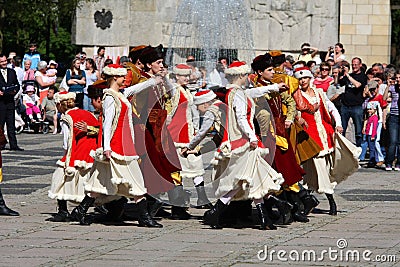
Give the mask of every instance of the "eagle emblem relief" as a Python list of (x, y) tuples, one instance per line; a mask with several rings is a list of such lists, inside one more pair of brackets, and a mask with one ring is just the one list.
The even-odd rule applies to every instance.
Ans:
[(107, 11), (106, 13), (105, 9), (102, 9), (102, 11), (96, 11), (94, 14), (94, 20), (96, 24), (96, 27), (98, 27), (104, 30), (111, 27), (113, 16), (111, 11)]

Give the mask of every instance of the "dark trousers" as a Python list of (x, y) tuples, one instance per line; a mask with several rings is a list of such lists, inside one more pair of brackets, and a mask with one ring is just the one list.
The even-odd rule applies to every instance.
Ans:
[(11, 104), (5, 104), (1, 103), (0, 106), (0, 127), (4, 128), (5, 122), (7, 125), (7, 134), (9, 141), (10, 145), (10, 149), (13, 149), (17, 147), (17, 142), (15, 130), (15, 107), (13, 103)]
[(389, 138), (389, 144), (387, 153), (386, 162), (385, 163), (391, 167), (396, 156), (396, 151), (397, 153), (397, 160), (396, 165), (400, 165), (400, 116), (398, 115), (393, 115), (391, 113), (387, 120), (386, 125), (387, 130), (388, 128)]

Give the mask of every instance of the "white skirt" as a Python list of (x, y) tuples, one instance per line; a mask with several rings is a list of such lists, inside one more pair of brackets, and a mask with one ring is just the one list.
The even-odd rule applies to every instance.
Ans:
[(90, 169), (86, 170), (81, 170), (79, 171), (72, 167), (67, 168), (68, 172), (67, 173), (63, 167), (58, 167), (53, 174), (52, 179), (50, 190), (48, 191), (48, 195), (51, 199), (64, 200), (75, 202), (81, 202), (85, 196), (84, 187), (84, 183), (88, 177)]
[(262, 151), (258, 148), (254, 150), (248, 149), (241, 153), (232, 155), (230, 158), (224, 158), (216, 161), (214, 165), (213, 174), (213, 187), (215, 191), (215, 196), (219, 198), (225, 195), (232, 190), (240, 189), (238, 193), (234, 196), (233, 200), (260, 199), (270, 193), (279, 191), (284, 180), (281, 174), (276, 172), (262, 157)]
[(306, 174), (303, 178), (303, 183), (307, 188), (319, 193), (333, 194), (337, 183), (331, 175), (331, 170), (333, 166), (333, 157), (334, 153), (332, 152), (324, 156), (319, 156), (312, 158), (308, 160), (303, 163), (303, 167)]
[(340, 134), (335, 133), (335, 147), (334, 151), (326, 155), (312, 158), (303, 163), (303, 167), (306, 172), (306, 174), (303, 179), (303, 183), (310, 189), (320, 193), (333, 194), (336, 185), (345, 180), (358, 169), (358, 158), (361, 152), (361, 148), (357, 147)]
[(182, 170), (181, 170), (180, 174), (182, 178), (194, 178), (199, 176), (203, 176), (205, 174), (202, 157), (203, 156), (199, 155), (189, 154), (187, 158), (183, 157), (180, 153), (181, 148), (178, 148), (177, 151)]
[(130, 198), (137, 196), (141, 196), (147, 193), (144, 183), (143, 177), (139, 166), (137, 160), (125, 161), (112, 158), (108, 161), (95, 159), (94, 163), (89, 176), (84, 185), (85, 191), (98, 193), (106, 195), (115, 195), (124, 196)]

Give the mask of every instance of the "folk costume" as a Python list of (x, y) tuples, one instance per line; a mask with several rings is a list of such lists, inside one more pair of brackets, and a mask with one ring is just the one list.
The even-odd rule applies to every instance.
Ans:
[[(202, 157), (199, 152), (191, 154), (184, 158), (180, 153), (180, 149), (187, 146), (190, 142), (195, 134), (194, 117), (198, 115), (196, 107), (193, 103), (193, 96), (189, 89), (184, 85), (177, 84), (173, 85), (176, 87), (176, 92), (171, 100), (172, 108), (168, 115), (170, 118), (170, 122), (167, 127), (174, 142), (182, 169), (180, 175), (182, 179), (187, 178), (193, 179), (198, 196), (197, 205), (199, 208), (204, 206), (211, 208), (210, 202), (207, 197), (205, 192), (203, 175), (205, 174)], [(190, 66), (183, 64), (178, 64), (173, 68), (173, 73), (178, 76), (190, 76), (192, 69)]]
[[(350, 158), (358, 158), (359, 152), (355, 146), (348, 144), (339, 134), (335, 134), (332, 121), (332, 116), (335, 121), (336, 127), (341, 127), (341, 120), (340, 115), (332, 102), (328, 99), (322, 89), (316, 89), (313, 85), (309, 85), (308, 90), (299, 90), (295, 92), (294, 97), (297, 105), (297, 109), (301, 112), (301, 116), (306, 122), (308, 126), (304, 129), (307, 133), (322, 149), (317, 156), (304, 162), (303, 167), (306, 172), (304, 179), (304, 183), (308, 188), (317, 192), (326, 194), (330, 204), (330, 215), (337, 215), (337, 209), (333, 197), (334, 189), (336, 185), (344, 180), (358, 168), (358, 162), (350, 160), (347, 155), (351, 154)], [(295, 77), (299, 79), (307, 78), (311, 78), (312, 74), (307, 67), (296, 69)], [(343, 154), (343, 149), (347, 149), (349, 153), (341, 158), (346, 159), (347, 163), (337, 159), (339, 154)], [(340, 143), (336, 148), (340, 150), (335, 155), (335, 141)], [(333, 170), (343, 168), (344, 172), (336, 170)], [(316, 109), (316, 104), (320, 105)], [(332, 175), (336, 173), (340, 175)]]
[[(268, 147), (275, 145), (275, 153), (267, 156), (272, 157), (271, 163), (272, 167), (284, 177), (283, 190), (284, 188), (283, 197), (289, 201), (295, 207), (292, 211), (292, 217), (295, 221), (308, 222), (306, 215), (311, 209), (318, 205), (318, 201), (309, 194), (298, 182), (302, 180), (305, 173), (297, 162), (289, 137), (285, 124), (287, 122), (293, 123), (296, 112), (296, 104), (292, 96), (285, 92), (271, 92), (259, 98), (255, 99), (256, 105), (256, 116), (265, 146)], [(253, 60), (252, 67), (258, 74), (254, 82), (255, 87), (265, 86), (271, 84), (270, 80), (275, 74), (273, 68), (272, 57), (268, 54), (258, 56)], [(289, 214), (282, 211), (283, 222), (288, 223), (290, 219)], [(272, 123), (266, 124), (262, 122), (272, 120), (275, 127), (272, 127)], [(303, 212), (302, 198), (303, 199), (306, 212)], [(283, 108), (284, 104), (286, 107), (286, 114), (284, 114)], [(262, 105), (265, 100), (267, 104), (267, 108)], [(271, 205), (267, 205), (270, 211)], [(271, 117), (271, 119), (265, 118), (266, 116)]]
[[(189, 219), (190, 215), (186, 211), (185, 207), (189, 205), (190, 197), (183, 189), (181, 176), (180, 175), (181, 167), (175, 145), (167, 126), (166, 122), (168, 114), (172, 109), (171, 100), (175, 93), (175, 88), (168, 78), (164, 77), (163, 84), (155, 86), (150, 90), (141, 93), (136, 96), (136, 101), (135, 105), (136, 109), (134, 116), (139, 125), (144, 125), (136, 128), (144, 138), (141, 138), (141, 146), (146, 149), (143, 155), (143, 173), (150, 179), (144, 179), (151, 189), (150, 193), (156, 198), (156, 205), (153, 206), (152, 214), (156, 214), (158, 210), (162, 207), (162, 203), (159, 199), (159, 193), (164, 192), (168, 192), (168, 196), (169, 202), (173, 205), (171, 219)], [(163, 59), (163, 49), (161, 45), (157, 47), (149, 46), (142, 50), (139, 59), (145, 66), (146, 72), (142, 72), (143, 79), (148, 79), (156, 75), (160, 75), (164, 69), (161, 66)], [(157, 65), (158, 68), (153, 70), (153, 65)]]
[[(67, 207), (67, 201), (80, 202), (84, 199), (84, 188), (83, 184), (87, 178), (90, 170), (93, 164), (93, 159), (90, 155), (90, 151), (96, 149), (97, 145), (97, 132), (84, 132), (74, 127), (75, 123), (82, 121), (88, 125), (98, 129), (98, 121), (92, 113), (75, 107), (67, 106), (67, 109), (64, 113), (61, 119), (61, 127), (64, 138), (63, 147), (65, 151), (63, 158), (56, 162), (58, 167), (53, 174), (51, 187), (48, 193), (49, 197), (58, 201), (59, 211), (54, 217), (49, 219), (51, 221), (65, 221), (70, 219)], [(54, 95), (56, 104), (61, 106), (63, 101), (68, 106), (68, 101), (75, 101), (75, 93), (61, 92)]]
[[(298, 121), (296, 116), (289, 130), (289, 137), (288, 139), (295, 154), (298, 165), (299, 164), (317, 155), (321, 150), (314, 140), (311, 139), (306, 133), (303, 128)], [(278, 83), (283, 82), (289, 86), (289, 90), (286, 92), (293, 97), (294, 92), (298, 90), (299, 86), (299, 80), (287, 74), (284, 69), (283, 64), (286, 61), (285, 54), (278, 50), (274, 50), (269, 52), (273, 59), (274, 71), (274, 76), (271, 81), (274, 83)], [(287, 115), (288, 106), (282, 105), (283, 115)]]
[[(90, 224), (85, 215), (89, 207), (93, 204), (95, 195), (122, 196), (135, 199), (139, 209), (139, 225), (150, 227), (163, 227), (161, 225), (152, 220), (147, 211), (147, 200), (143, 197), (147, 192), (144, 183), (143, 177), (138, 162), (138, 156), (135, 149), (132, 113), (131, 105), (126, 97), (152, 87), (156, 84), (155, 80), (151, 79), (146, 82), (139, 85), (129, 87), (124, 89), (124, 93), (118, 92), (114, 89), (123, 86), (124, 77), (127, 72), (125, 68), (116, 64), (112, 64), (104, 68), (104, 72), (109, 78), (111, 89), (104, 89), (103, 104), (103, 127), (102, 147), (97, 149), (92, 155), (95, 161), (91, 171), (90, 176), (85, 184), (85, 190), (93, 194), (92, 196), (86, 195), (85, 198), (79, 206), (75, 208), (71, 215), (83, 224)], [(108, 159), (107, 152), (111, 152)]]
[[(227, 106), (225, 110), (224, 121), (220, 122), (223, 129), (222, 141), (216, 153), (214, 161), (213, 178), (213, 185), (215, 192), (215, 196), (219, 198), (215, 206), (204, 214), (204, 220), (214, 228), (220, 228), (219, 217), (223, 210), (225, 210), (231, 200), (235, 200), (252, 199), (256, 202), (262, 224), (261, 229), (276, 229), (270, 221), (262, 205), (263, 199), (267, 194), (279, 191), (284, 180), (281, 174), (277, 173), (262, 157), (268, 152), (268, 149), (264, 148), (255, 133), (253, 121), (255, 109), (253, 98), (259, 97), (270, 91), (279, 91), (279, 86), (275, 85), (249, 89), (245, 90), (240, 87), (244, 84), (251, 70), (250, 67), (243, 62), (236, 62), (231, 64), (225, 72), (228, 78), (235, 83), (227, 85), (228, 91), (226, 97)], [(259, 146), (253, 150), (250, 146), (255, 143)], [(195, 145), (192, 140), (188, 147), (191, 148)], [(213, 117), (217, 117), (216, 113)], [(203, 93), (200, 92), (195, 95)]]
[[(175, 173), (181, 170), (178, 158), (173, 141), (167, 128), (165, 123), (167, 116), (167, 102), (170, 97), (168, 92), (174, 87), (168, 82), (167, 87), (160, 85), (154, 86), (150, 90), (137, 94), (135, 99), (132, 99), (133, 103), (133, 116), (135, 124), (135, 130), (138, 152), (142, 160), (141, 165), (146, 184), (150, 194), (155, 195), (159, 193), (168, 191), (174, 188), (174, 182), (171, 173)], [(149, 46), (143, 49), (139, 57), (140, 61), (144, 64), (149, 64), (163, 57), (162, 53), (159, 48), (154, 48)], [(144, 82), (152, 77), (152, 75), (141, 70), (141, 76), (139, 83)]]

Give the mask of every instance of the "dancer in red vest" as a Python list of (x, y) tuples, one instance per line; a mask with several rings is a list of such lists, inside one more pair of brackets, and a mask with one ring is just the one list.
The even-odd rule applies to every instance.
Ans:
[[(263, 158), (268, 152), (268, 149), (263, 147), (255, 134), (253, 122), (255, 107), (253, 99), (272, 91), (287, 90), (286, 84), (277, 84), (244, 90), (251, 68), (243, 62), (233, 62), (225, 72), (227, 79), (231, 83), (227, 85), (228, 92), (226, 96), (226, 100), (227, 106), (225, 114), (219, 117), (226, 119), (219, 122), (224, 130), (223, 133), (222, 141), (215, 155), (213, 177), (213, 185), (215, 190), (215, 194), (219, 199), (212, 209), (208, 211), (204, 214), (204, 222), (214, 228), (222, 228), (219, 219), (221, 214), (232, 200), (240, 200), (251, 199), (255, 202), (261, 223), (260, 229), (276, 229), (265, 210), (263, 202), (263, 198), (268, 196), (268, 194), (279, 191), (284, 180), (281, 174), (277, 173)], [(191, 149), (202, 140), (195, 137), (187, 148), (182, 149), (182, 154), (186, 154), (189, 148)], [(209, 99), (206, 94), (212, 94), (212, 92), (199, 92), (196, 95), (205, 99)], [(201, 112), (202, 107), (198, 105), (198, 108)], [(211, 106), (207, 101), (205, 105)]]
[[(168, 129), (175, 144), (175, 147), (179, 150), (188, 145), (194, 136), (196, 129), (194, 122), (199, 116), (196, 106), (193, 103), (193, 95), (187, 87), (192, 70), (192, 68), (185, 64), (177, 64), (173, 69), (176, 78), (175, 93), (172, 99), (172, 109), (168, 114), (170, 121), (168, 125)], [(179, 160), (182, 168), (180, 174), (182, 179), (187, 178), (192, 179), (196, 189), (198, 198), (197, 203), (197, 208), (211, 208), (212, 206), (206, 195), (203, 175), (205, 174), (202, 157), (199, 152), (191, 154), (186, 157), (182, 157), (178, 151)]]
[[(256, 100), (257, 105), (256, 112), (256, 117), (260, 129), (261, 135), (264, 139), (265, 145), (272, 140), (274, 141), (270, 143), (276, 143), (276, 149), (274, 154), (272, 154), (272, 165), (276, 171), (282, 174), (285, 179), (283, 197), (289, 200), (294, 207), (292, 211), (292, 217), (293, 221), (308, 222), (306, 215), (319, 203), (317, 199), (311, 195), (298, 182), (302, 180), (305, 173), (303, 169), (298, 164), (290, 142), (288, 132), (295, 118), (296, 112), (296, 103), (292, 96), (285, 92), (271, 92)], [(261, 86), (270, 85), (275, 73), (272, 56), (268, 54), (256, 56), (251, 66), (257, 74), (254, 81), (256, 87)], [(284, 223), (288, 223), (291, 219), (289, 214), (282, 214)], [(284, 114), (283, 106), (287, 106), (287, 112)], [(266, 205), (271, 213), (271, 205)], [(275, 127), (271, 127), (273, 122)]]
[(135, 149), (132, 113), (132, 109), (127, 97), (134, 94), (152, 87), (161, 82), (160, 78), (149, 79), (147, 82), (132, 86), (124, 89), (124, 93), (120, 93), (120, 88), (123, 86), (127, 72), (125, 68), (116, 64), (111, 64), (103, 69), (109, 88), (104, 90), (103, 109), (102, 147), (96, 150), (94, 154), (95, 161), (89, 178), (85, 184), (85, 189), (88, 193), (80, 205), (74, 209), (71, 215), (75, 218), (82, 224), (90, 224), (86, 217), (86, 213), (88, 209), (99, 195), (116, 196), (114, 195), (123, 196), (134, 199), (139, 209), (139, 226), (152, 227), (162, 227), (162, 225), (153, 220), (150, 216), (147, 209), (147, 202), (144, 196), (147, 192), (144, 183), (143, 177), (138, 164), (138, 156)]
[(82, 122), (90, 126), (98, 127), (98, 121), (92, 113), (75, 107), (75, 93), (61, 92), (56, 93), (54, 97), (58, 111), (62, 113), (61, 123), (62, 132), (64, 137), (63, 146), (65, 152), (63, 158), (56, 163), (58, 167), (53, 174), (52, 179), (51, 187), (48, 194), (50, 198), (57, 199), (58, 205), (58, 213), (47, 220), (59, 222), (69, 221), (71, 218), (67, 208), (67, 201), (80, 202), (84, 199), (84, 189), (83, 184), (86, 179), (93, 164), (93, 159), (90, 155), (90, 151), (97, 148), (97, 132), (84, 132), (75, 127), (75, 123)]
[[(310, 82), (312, 75), (310, 70), (306, 67), (295, 69), (295, 76), (299, 81), (300, 88), (292, 95), (296, 101), (297, 109), (301, 112), (301, 116), (307, 125), (305, 129), (308, 135), (321, 147), (322, 151), (316, 156), (304, 162), (303, 167), (306, 172), (303, 182), (310, 189), (320, 193), (325, 193), (328, 199), (330, 207), (329, 215), (337, 215), (337, 207), (333, 197), (334, 189), (338, 183), (346, 179), (352, 173), (358, 169), (358, 160), (353, 161), (349, 160), (352, 156), (348, 158), (342, 155), (341, 158), (346, 160), (337, 161), (334, 155), (339, 153), (335, 150), (335, 139), (334, 141), (335, 132), (342, 133), (341, 119), (338, 111), (332, 102), (327, 99), (326, 94), (320, 89), (315, 88)], [(333, 168), (339, 168), (343, 169), (336, 176)], [(354, 150), (354, 154), (359, 154), (355, 148), (349, 148), (349, 151)], [(340, 134), (336, 134), (336, 138), (342, 138)], [(336, 125), (334, 130), (332, 118)], [(340, 164), (344, 164), (341, 168)]]

